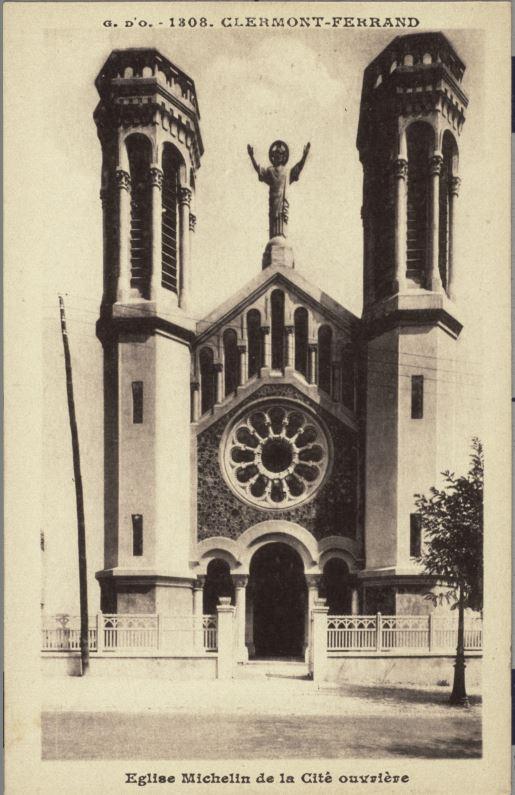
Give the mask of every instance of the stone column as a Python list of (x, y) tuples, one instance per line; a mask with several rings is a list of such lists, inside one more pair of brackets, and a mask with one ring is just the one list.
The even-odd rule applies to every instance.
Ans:
[(191, 279), (189, 255), (190, 251), (189, 239), (190, 231), (190, 207), (192, 192), (190, 188), (185, 186), (180, 186), (178, 192), (179, 214), (179, 231), (178, 284), (179, 306), (184, 308), (187, 304), (190, 294), (190, 283)]
[(214, 363), (213, 368), (215, 373), (216, 381), (216, 403), (219, 404), (223, 401), (224, 396), (223, 373), (223, 363)]
[(428, 279), (427, 284), (428, 289), (438, 292), (442, 291), (442, 284), (439, 271), (439, 196), (440, 176), (442, 167), (443, 159), (440, 154), (436, 153), (430, 158), (429, 164), (430, 184), (430, 211), (429, 216), (430, 220), (429, 225), (430, 234)]
[(253, 594), (250, 588), (247, 585), (246, 594), (246, 618), (245, 639), (245, 643), (249, 656), (252, 657), (255, 655), (254, 635), (254, 609)]
[(398, 158), (394, 162), (395, 198), (395, 227), (394, 260), (395, 273), (394, 282), (394, 292), (400, 292), (404, 290), (406, 286), (407, 252), (407, 182), (408, 164), (406, 160), (402, 158)]
[(112, 263), (109, 263), (107, 253), (111, 248), (109, 244), (110, 226), (113, 220), (111, 216), (110, 197), (110, 192), (108, 188), (102, 187), (100, 191), (100, 197), (102, 208), (103, 247), (103, 295), (102, 302), (110, 303), (113, 294), (112, 285)]
[(295, 329), (294, 325), (285, 325), (286, 341), (286, 356), (285, 367), (295, 368)]
[(119, 254), (117, 287), (117, 301), (121, 302), (128, 299), (130, 292), (131, 272), (130, 251), (131, 199), (131, 181), (129, 173), (121, 169), (116, 169), (116, 181), (118, 197)]
[(326, 677), (327, 663), (327, 617), (329, 609), (326, 605), (326, 599), (317, 599), (312, 610), (312, 645), (311, 668), (312, 678), (315, 683), (324, 681)]
[(309, 363), (309, 383), (313, 384), (317, 384), (317, 343), (308, 343)]
[(448, 295), (451, 300), (455, 300), (455, 237), (454, 233), (455, 213), (455, 203), (458, 196), (461, 182), (460, 178), (451, 176), (450, 181), (448, 203), (448, 270), (447, 289)]
[(159, 289), (161, 285), (162, 263), (162, 195), (163, 173), (159, 167), (153, 165), (150, 169), (150, 179), (152, 195), (152, 223), (151, 276), (151, 285), (150, 294), (153, 301), (157, 299)]
[(217, 678), (224, 680), (233, 678), (234, 654), (234, 620), (235, 608), (230, 604), (231, 600), (230, 597), (220, 597), (217, 608), (218, 626), (217, 633), (218, 637), (217, 670)]
[(351, 615), (359, 615), (359, 598), (358, 589), (354, 586), (351, 590)]
[(306, 580), (308, 591), (307, 608), (305, 626), (305, 659), (308, 663), (311, 659), (312, 643), (311, 633), (312, 623), (312, 611), (316, 601), (319, 596), (319, 588), (321, 580), (321, 575), (317, 574), (306, 574)]
[(271, 343), (270, 326), (263, 325), (261, 327), (262, 339), (263, 361), (263, 367), (266, 368), (271, 369), (272, 363), (272, 350)]
[(338, 360), (333, 360), (331, 367), (331, 383), (332, 397), (333, 401), (341, 401), (341, 362)]
[(198, 577), (193, 586), (193, 604), (194, 626), (194, 646), (195, 650), (200, 651), (204, 650), (203, 627), (203, 592), (205, 580), (205, 577)]
[(239, 362), (239, 386), (243, 386), (245, 384), (248, 377), (247, 347), (245, 344), (238, 344)]
[(198, 381), (191, 381), (191, 389), (192, 421), (197, 422), (200, 416), (200, 385)]
[(245, 641), (246, 619), (246, 588), (249, 578), (245, 575), (233, 575), (232, 577), (235, 589), (236, 625), (236, 659), (239, 661), (248, 661), (248, 652)]

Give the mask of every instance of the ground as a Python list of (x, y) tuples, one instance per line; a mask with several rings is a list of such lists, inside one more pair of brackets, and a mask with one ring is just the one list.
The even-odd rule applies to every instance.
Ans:
[(308, 681), (288, 678), (176, 683), (164, 679), (146, 680), (128, 679), (124, 681), (91, 676), (86, 678), (58, 677), (46, 679), (42, 725), (42, 753), (44, 759), (193, 759), (397, 758), (405, 756), (417, 758), (472, 758), (481, 756), (481, 709), (479, 696), (472, 694), (470, 710), (448, 706), (449, 687), (431, 687), (388, 685), (324, 685), (320, 688)]

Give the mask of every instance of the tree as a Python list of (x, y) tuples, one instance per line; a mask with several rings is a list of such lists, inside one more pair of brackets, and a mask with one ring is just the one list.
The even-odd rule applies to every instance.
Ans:
[(483, 449), (479, 438), (473, 438), (472, 443), (471, 463), (467, 475), (456, 476), (449, 471), (443, 472), (444, 484), (443, 489), (431, 488), (429, 497), (416, 493), (415, 498), (424, 537), (424, 544), (419, 560), (428, 574), (436, 576), (438, 581), (451, 589), (441, 595), (427, 594), (436, 605), (438, 599), (446, 598), (453, 601), (451, 609), (458, 609), (458, 636), (453, 687), (449, 703), (468, 707), (465, 680), (464, 629), (464, 611), (467, 607), (476, 610), (482, 609), (483, 593)]

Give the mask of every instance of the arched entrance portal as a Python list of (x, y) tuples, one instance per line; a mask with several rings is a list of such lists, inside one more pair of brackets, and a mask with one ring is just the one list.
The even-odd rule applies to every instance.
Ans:
[(302, 560), (296, 551), (284, 543), (275, 542), (263, 546), (253, 556), (250, 567), (249, 590), (250, 612), (252, 616), (252, 646), (255, 658), (294, 657), (301, 657), (304, 648), (305, 615), (307, 603), (307, 592)]

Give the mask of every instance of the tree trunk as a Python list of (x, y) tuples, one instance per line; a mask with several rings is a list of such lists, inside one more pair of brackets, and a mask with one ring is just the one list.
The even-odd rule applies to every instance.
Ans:
[(459, 583), (459, 590), (458, 613), (458, 634), (453, 687), (450, 699), (452, 705), (468, 707), (469, 703), (465, 686), (465, 669), (464, 638), (464, 593), (463, 584)]

